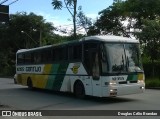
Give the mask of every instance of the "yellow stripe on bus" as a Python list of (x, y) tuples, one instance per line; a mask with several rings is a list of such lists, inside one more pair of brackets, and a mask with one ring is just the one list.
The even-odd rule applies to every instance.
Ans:
[(138, 80), (144, 80), (144, 76), (142, 72), (141, 74), (138, 74)]

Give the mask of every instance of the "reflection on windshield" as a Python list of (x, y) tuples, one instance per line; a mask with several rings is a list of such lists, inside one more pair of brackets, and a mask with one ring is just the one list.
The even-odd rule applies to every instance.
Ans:
[(125, 50), (127, 62), (128, 71), (131, 72), (137, 71), (136, 72), (141, 70), (140, 55), (139, 48), (138, 44), (125, 44)]
[(106, 50), (108, 51), (107, 54), (109, 55), (108, 58), (110, 66), (110, 71), (114, 72), (121, 71), (125, 71), (125, 65), (126, 65), (124, 60), (125, 60), (124, 56), (125, 57), (124, 51), (123, 44), (109, 44), (107, 45), (106, 46)]
[[(112, 73), (117, 72), (117, 73), (126, 72), (135, 72), (140, 71), (142, 70), (140, 60), (139, 48), (138, 44), (118, 44), (106, 43), (103, 48), (102, 52), (102, 69), (103, 73), (107, 73), (112, 72)], [(104, 58), (103, 57), (108, 60), (103, 60)], [(108, 68), (105, 68), (106, 67)]]

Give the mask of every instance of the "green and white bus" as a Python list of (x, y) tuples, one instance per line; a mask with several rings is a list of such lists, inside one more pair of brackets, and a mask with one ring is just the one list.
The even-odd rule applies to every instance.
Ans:
[(141, 62), (140, 50), (139, 45), (139, 41), (133, 39), (117, 36), (89, 36), (79, 40), (58, 44), (29, 49), (22, 49), (17, 51), (16, 58), (16, 83), (27, 86), (30, 88), (36, 88), (47, 89), (56, 91), (69, 92), (74, 93), (78, 97), (83, 97), (86, 95), (101, 97), (119, 96), (122, 95), (141, 93), (145, 91), (144, 73)]

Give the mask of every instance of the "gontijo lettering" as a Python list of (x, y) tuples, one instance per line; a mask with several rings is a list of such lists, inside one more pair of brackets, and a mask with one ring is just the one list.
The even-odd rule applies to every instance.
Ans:
[(17, 73), (32, 73), (30, 72), (35, 73), (42, 73), (43, 71), (44, 66), (43, 65), (39, 65), (35, 66), (37, 65), (33, 65), (31, 66), (19, 66), (15, 69), (17, 69)]
[(31, 67), (26, 67), (26, 72), (41, 72), (41, 67), (39, 66), (37, 67), (35, 66)]

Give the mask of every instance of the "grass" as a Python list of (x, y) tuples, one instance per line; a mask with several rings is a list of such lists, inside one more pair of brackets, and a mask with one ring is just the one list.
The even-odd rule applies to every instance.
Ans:
[(146, 88), (152, 88), (150, 87), (154, 88), (158, 88), (156, 87), (160, 88), (160, 78), (148, 78), (145, 80)]

